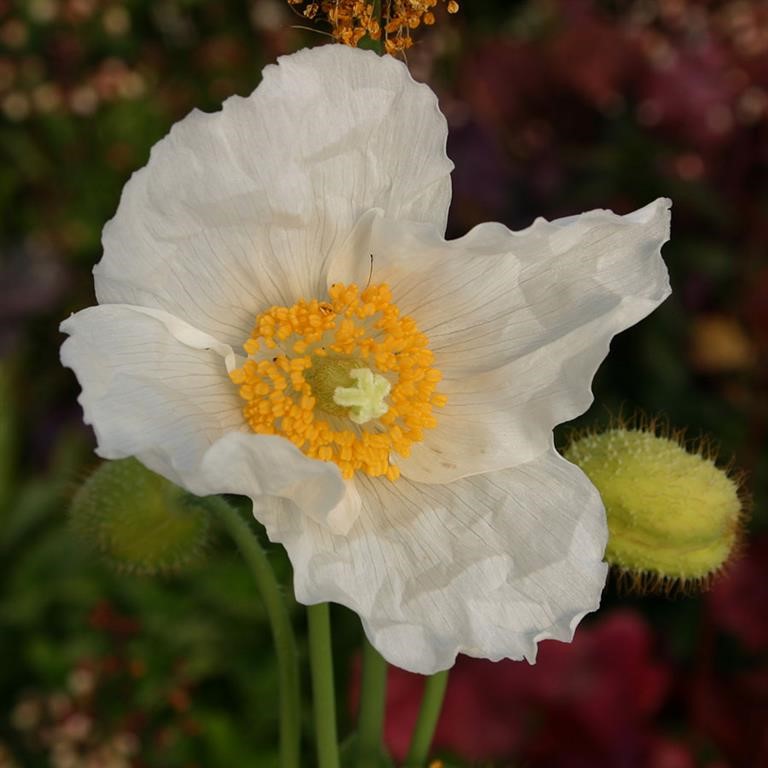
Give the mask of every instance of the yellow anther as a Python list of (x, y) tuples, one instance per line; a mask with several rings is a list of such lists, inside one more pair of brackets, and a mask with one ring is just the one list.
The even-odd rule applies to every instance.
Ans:
[[(253, 335), (243, 346), (251, 358), (229, 375), (245, 401), (244, 417), (255, 433), (284, 435), (310, 457), (337, 463), (344, 478), (351, 478), (358, 471), (396, 481), (400, 469), (390, 461), (393, 454), (408, 456), (414, 443), (422, 440), (423, 430), (438, 424), (432, 409), (446, 405), (446, 397), (434, 391), (442, 376), (432, 365), (434, 356), (428, 348), (428, 340), (411, 317), (401, 316), (386, 284), (369, 285), (361, 292), (356, 285), (335, 284), (330, 287), (328, 301), (300, 301), (290, 307), (272, 307), (255, 319)], [(291, 353), (265, 352), (277, 348), (276, 338), (280, 340), (280, 349)], [(334, 419), (333, 429), (327, 419)]]

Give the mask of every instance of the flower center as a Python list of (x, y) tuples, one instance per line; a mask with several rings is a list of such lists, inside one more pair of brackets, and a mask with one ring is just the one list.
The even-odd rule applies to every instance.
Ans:
[(345, 478), (350, 478), (358, 471), (395, 480), (399, 475), (399, 468), (391, 462), (392, 453), (407, 457), (413, 443), (423, 440), (423, 430), (437, 426), (433, 408), (445, 405), (446, 397), (434, 391), (442, 373), (431, 365), (435, 356), (428, 348), (428, 340), (409, 316), (401, 316), (386, 284), (372, 285), (360, 291), (357, 285), (332, 284), (328, 301), (301, 300), (290, 307), (272, 307), (257, 317), (252, 334), (244, 346), (249, 360), (229, 374), (245, 402), (244, 417), (256, 433), (284, 435), (311, 458), (336, 462)]
[(327, 413), (339, 416), (348, 416), (355, 424), (363, 424), (385, 414), (388, 409), (385, 399), (392, 389), (388, 379), (366, 367), (364, 362), (353, 358), (348, 359), (321, 357), (313, 362), (312, 367), (307, 370), (304, 375), (317, 402), (317, 408)]

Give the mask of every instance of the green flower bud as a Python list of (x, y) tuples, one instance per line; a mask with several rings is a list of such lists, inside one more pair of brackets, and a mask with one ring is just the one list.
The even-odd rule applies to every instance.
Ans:
[(118, 569), (141, 574), (153, 574), (181, 569), (201, 559), (209, 533), (209, 517), (204, 507), (199, 501), (168, 481), (147, 469), (135, 458), (104, 462), (82, 485), (73, 499), (70, 511), (70, 522), (75, 531)]
[(606, 508), (609, 531), (606, 560), (640, 587), (650, 588), (674, 585), (705, 584), (727, 561), (740, 535), (742, 507), (739, 484), (700, 449), (693, 453), (687, 452), (678, 440), (657, 434), (651, 426), (647, 429), (614, 428), (602, 433), (583, 435), (574, 440), (565, 453), (566, 458), (579, 466), (599, 490)]

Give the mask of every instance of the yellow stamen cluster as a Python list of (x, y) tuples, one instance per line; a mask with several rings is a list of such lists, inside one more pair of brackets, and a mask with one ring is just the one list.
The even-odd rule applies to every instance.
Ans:
[[(380, 12), (376, 11), (373, 3), (362, 0), (323, 0), (319, 2), (308, 2), (304, 0), (287, 0), (299, 13), (309, 20), (321, 19), (329, 22), (333, 37), (343, 44), (356, 47), (365, 36), (373, 40), (381, 40), (383, 35), (385, 53), (397, 54), (411, 47), (412, 43), (411, 32), (423, 25), (432, 26), (436, 20), (434, 10), (439, 0), (381, 0)], [(458, 0), (441, 0), (450, 14), (458, 13), (459, 8)]]
[[(443, 406), (447, 399), (434, 391), (442, 375), (432, 364), (434, 355), (428, 348), (428, 340), (411, 317), (401, 315), (386, 284), (371, 285), (360, 291), (356, 285), (335, 284), (329, 289), (329, 301), (301, 300), (290, 307), (274, 306), (257, 317), (251, 338), (243, 345), (250, 359), (229, 374), (246, 403), (244, 413), (246, 421), (256, 433), (280, 435), (290, 440), (309, 457), (337, 463), (346, 479), (358, 471), (395, 480), (400, 470), (389, 461), (392, 453), (408, 457), (413, 443), (423, 440), (423, 430), (437, 426), (433, 408)], [(391, 382), (387, 412), (361, 426), (345, 415), (339, 415), (340, 406), (312, 388), (312, 381), (322, 380), (324, 369), (343, 370), (348, 362), (356, 369), (362, 364)]]

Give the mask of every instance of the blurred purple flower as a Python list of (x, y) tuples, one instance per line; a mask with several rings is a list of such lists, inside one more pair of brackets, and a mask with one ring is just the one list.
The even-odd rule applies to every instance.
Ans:
[(0, 258), (0, 357), (7, 353), (21, 331), (23, 323), (31, 317), (52, 312), (58, 300), (68, 289), (69, 275), (61, 255), (49, 248), (35, 245), (19, 245), (5, 249)]
[(453, 196), (450, 227), (456, 231), (464, 231), (481, 221), (503, 219), (511, 196), (510, 171), (506, 157), (495, 136), (483, 125), (471, 120), (457, 126), (451, 121), (448, 142), (448, 152), (457, 164), (452, 176)]

